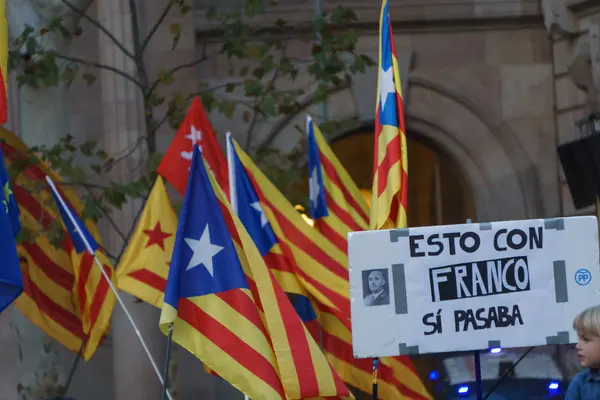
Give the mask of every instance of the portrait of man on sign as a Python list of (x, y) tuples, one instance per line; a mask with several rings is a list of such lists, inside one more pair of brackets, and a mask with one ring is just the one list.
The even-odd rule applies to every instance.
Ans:
[(385, 269), (376, 269), (372, 270), (367, 270), (362, 272), (363, 286), (363, 302), (364, 306), (373, 306), (386, 305), (390, 304), (389, 295), (388, 271)]

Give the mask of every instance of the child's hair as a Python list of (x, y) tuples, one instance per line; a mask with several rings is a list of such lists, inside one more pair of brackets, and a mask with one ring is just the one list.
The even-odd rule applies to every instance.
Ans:
[(586, 309), (576, 316), (573, 323), (573, 326), (576, 331), (581, 334), (585, 334), (600, 337), (600, 305), (598, 306), (594, 306)]

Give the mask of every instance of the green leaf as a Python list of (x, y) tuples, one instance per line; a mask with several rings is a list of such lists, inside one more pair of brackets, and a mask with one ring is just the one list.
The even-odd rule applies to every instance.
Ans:
[(181, 25), (177, 23), (172, 23), (174, 24), (170, 24), (169, 29), (172, 36), (172, 43), (171, 50), (175, 49), (180, 39), (181, 35)]
[(236, 85), (233, 83), (228, 83), (225, 88), (226, 92), (229, 93), (233, 92), (235, 88)]
[(158, 78), (159, 82), (165, 85), (169, 85), (173, 83), (174, 82), (174, 78), (172, 73), (165, 69), (163, 69), (158, 72)]
[(82, 218), (89, 218), (95, 222), (99, 220), (102, 216), (102, 210), (99, 205), (97, 200), (95, 200), (92, 196), (88, 195), (83, 198), (84, 203), (84, 207), (81, 214)]
[(91, 157), (93, 156), (93, 152), (95, 148), (98, 144), (98, 140), (88, 140), (79, 146), (79, 148), (82, 154), (86, 156)]

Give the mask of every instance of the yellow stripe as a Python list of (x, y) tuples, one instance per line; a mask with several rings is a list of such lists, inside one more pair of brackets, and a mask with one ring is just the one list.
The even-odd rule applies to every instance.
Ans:
[(296, 275), (291, 272), (287, 272), (271, 269), (271, 271), (279, 284), (286, 293), (293, 293), (297, 294), (306, 295), (306, 289), (301, 286)]
[[(238, 144), (234, 141), (235, 148), (238, 155), (243, 164), (253, 176), (260, 190), (274, 207), (304, 235), (323, 251), (338, 262), (343, 265), (347, 263), (347, 259), (346, 255), (334, 246), (317, 231), (305, 222), (300, 215), (283, 195), (269, 180), (255, 164), (249, 156), (240, 148)], [(273, 214), (267, 215), (271, 225), (273, 222)], [(267, 207), (262, 203), (264, 212), (268, 212)]]
[(126, 276), (122, 276), (117, 279), (118, 288), (151, 305), (158, 308), (162, 308), (164, 296), (164, 292), (157, 290), (152, 287), (133, 278)]
[(77, 314), (73, 306), (72, 294), (70, 290), (67, 290), (63, 287), (55, 283), (55, 281), (48, 277), (44, 270), (38, 266), (31, 256), (24, 249), (20, 248), (18, 250), (18, 254), (26, 259), (28, 267), (26, 272), (31, 282), (48, 297), (60, 307), (74, 314)]
[(74, 352), (78, 352), (81, 346), (81, 340), (76, 336), (40, 311), (34, 300), (25, 293), (18, 297), (14, 303), (19, 311), (35, 325), (49, 336), (56, 340), (68, 349)]
[(381, 165), (381, 163), (384, 159), (387, 153), (387, 148), (389, 143), (393, 141), (399, 134), (399, 128), (392, 126), (387, 125), (383, 125), (376, 144), (377, 145), (378, 159), (378, 165)]
[[(242, 392), (254, 400), (270, 400), (283, 399), (272, 387), (260, 379), (249, 370), (244, 367), (228, 354), (222, 350), (211, 341), (184, 321), (180, 319), (174, 318), (176, 311), (169, 305), (165, 303), (161, 317), (161, 330), (166, 334), (168, 327), (168, 323), (171, 319), (174, 323), (173, 328), (173, 340), (181, 346), (193, 354), (225, 380)], [(271, 353), (270, 357), (266, 357), (272, 365), (275, 365), (274, 355)], [(222, 317), (218, 319), (222, 322)]]
[(402, 91), (401, 80), (399, 64), (395, 54), (392, 53), (392, 63), (394, 80), (395, 88), (397, 92), (400, 96), (402, 99)]
[[(345, 241), (347, 241), (347, 233), (355, 230), (351, 228), (345, 224), (338, 218), (336, 214), (330, 212), (328, 216), (321, 219), (328, 225)], [(348, 267), (345, 264), (344, 267)]]
[[(365, 213), (367, 216), (369, 208), (359, 189), (356, 184), (328, 144), (317, 125), (313, 122), (313, 129), (315, 138), (319, 151), (333, 166), (339, 178), (346, 189)], [(363, 223), (366, 229), (368, 226), (368, 222), (359, 217), (359, 218)]]
[[(358, 225), (364, 229), (368, 229), (368, 224), (351, 205), (347, 202), (341, 189), (332, 181), (324, 173), (323, 185), (329, 194), (334, 202), (341, 208), (345, 210), (351, 217), (354, 222)], [(329, 209), (329, 215), (333, 214)]]
[[(63, 270), (73, 275), (73, 271), (69, 254), (63, 248), (58, 248), (51, 244), (47, 238), (48, 236), (41, 233), (35, 239), (35, 244), (39, 246), (46, 256)], [(24, 208), (20, 206), (20, 219), (23, 227), (28, 230), (35, 232), (43, 229), (31, 214)], [(20, 248), (23, 246), (17, 246)]]
[[(271, 363), (276, 366), (272, 348), (262, 331), (228, 304), (216, 296), (210, 295), (191, 298), (188, 298), (196, 305), (222, 324), (226, 328), (268, 360), (274, 361)], [(252, 299), (246, 290), (243, 291)]]
[[(412, 390), (428, 397), (429, 395), (420, 379), (412, 370), (402, 363), (397, 360), (386, 357), (380, 359), (382, 363), (393, 368), (394, 374), (400, 382)], [(322, 328), (331, 335), (335, 336), (345, 343), (352, 344), (352, 334), (341, 322), (337, 317), (330, 313), (326, 312), (321, 312), (319, 316)], [(365, 377), (368, 381), (369, 393), (370, 391), (371, 375), (365, 372)], [(334, 366), (339, 374), (344, 379), (343, 371), (339, 369)], [(353, 381), (346, 381), (351, 384), (354, 385)], [(361, 371), (357, 369), (361, 374)]]
[(335, 383), (332, 368), (327, 361), (318, 345), (312, 340), (308, 340), (311, 357), (313, 362), (315, 373), (319, 387), (321, 393), (335, 393), (336, 391)]

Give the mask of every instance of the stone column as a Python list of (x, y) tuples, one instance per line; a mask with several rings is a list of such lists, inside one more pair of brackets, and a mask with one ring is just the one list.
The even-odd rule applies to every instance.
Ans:
[[(112, 321), (114, 400), (145, 400), (160, 399), (161, 387), (159, 380), (132, 327), (121, 307), (117, 304)], [(124, 78), (109, 71), (101, 71), (100, 78), (102, 89), (102, 105), (104, 117), (104, 138), (106, 151), (110, 154), (122, 154), (133, 146), (141, 136), (145, 135), (140, 89)], [(126, 304), (147, 344), (154, 359), (161, 370), (164, 361), (165, 336), (158, 330), (159, 311), (144, 303), (137, 303), (133, 297), (120, 292)], [(132, 51), (132, 33), (131, 12), (128, 0), (110, 0), (96, 3), (98, 8), (98, 19), (126, 49)], [(135, 67), (133, 61), (123, 53), (115, 43), (101, 32), (99, 36), (100, 62), (117, 68), (135, 76)], [(137, 151), (125, 160), (118, 164), (112, 178), (122, 182), (136, 179), (136, 167), (140, 168), (141, 152)], [(141, 204), (137, 202), (124, 205), (122, 210), (112, 216), (122, 232), (127, 232), (132, 225)], [(107, 246), (113, 251), (118, 253), (123, 245), (122, 239), (114, 231), (106, 236)]]

